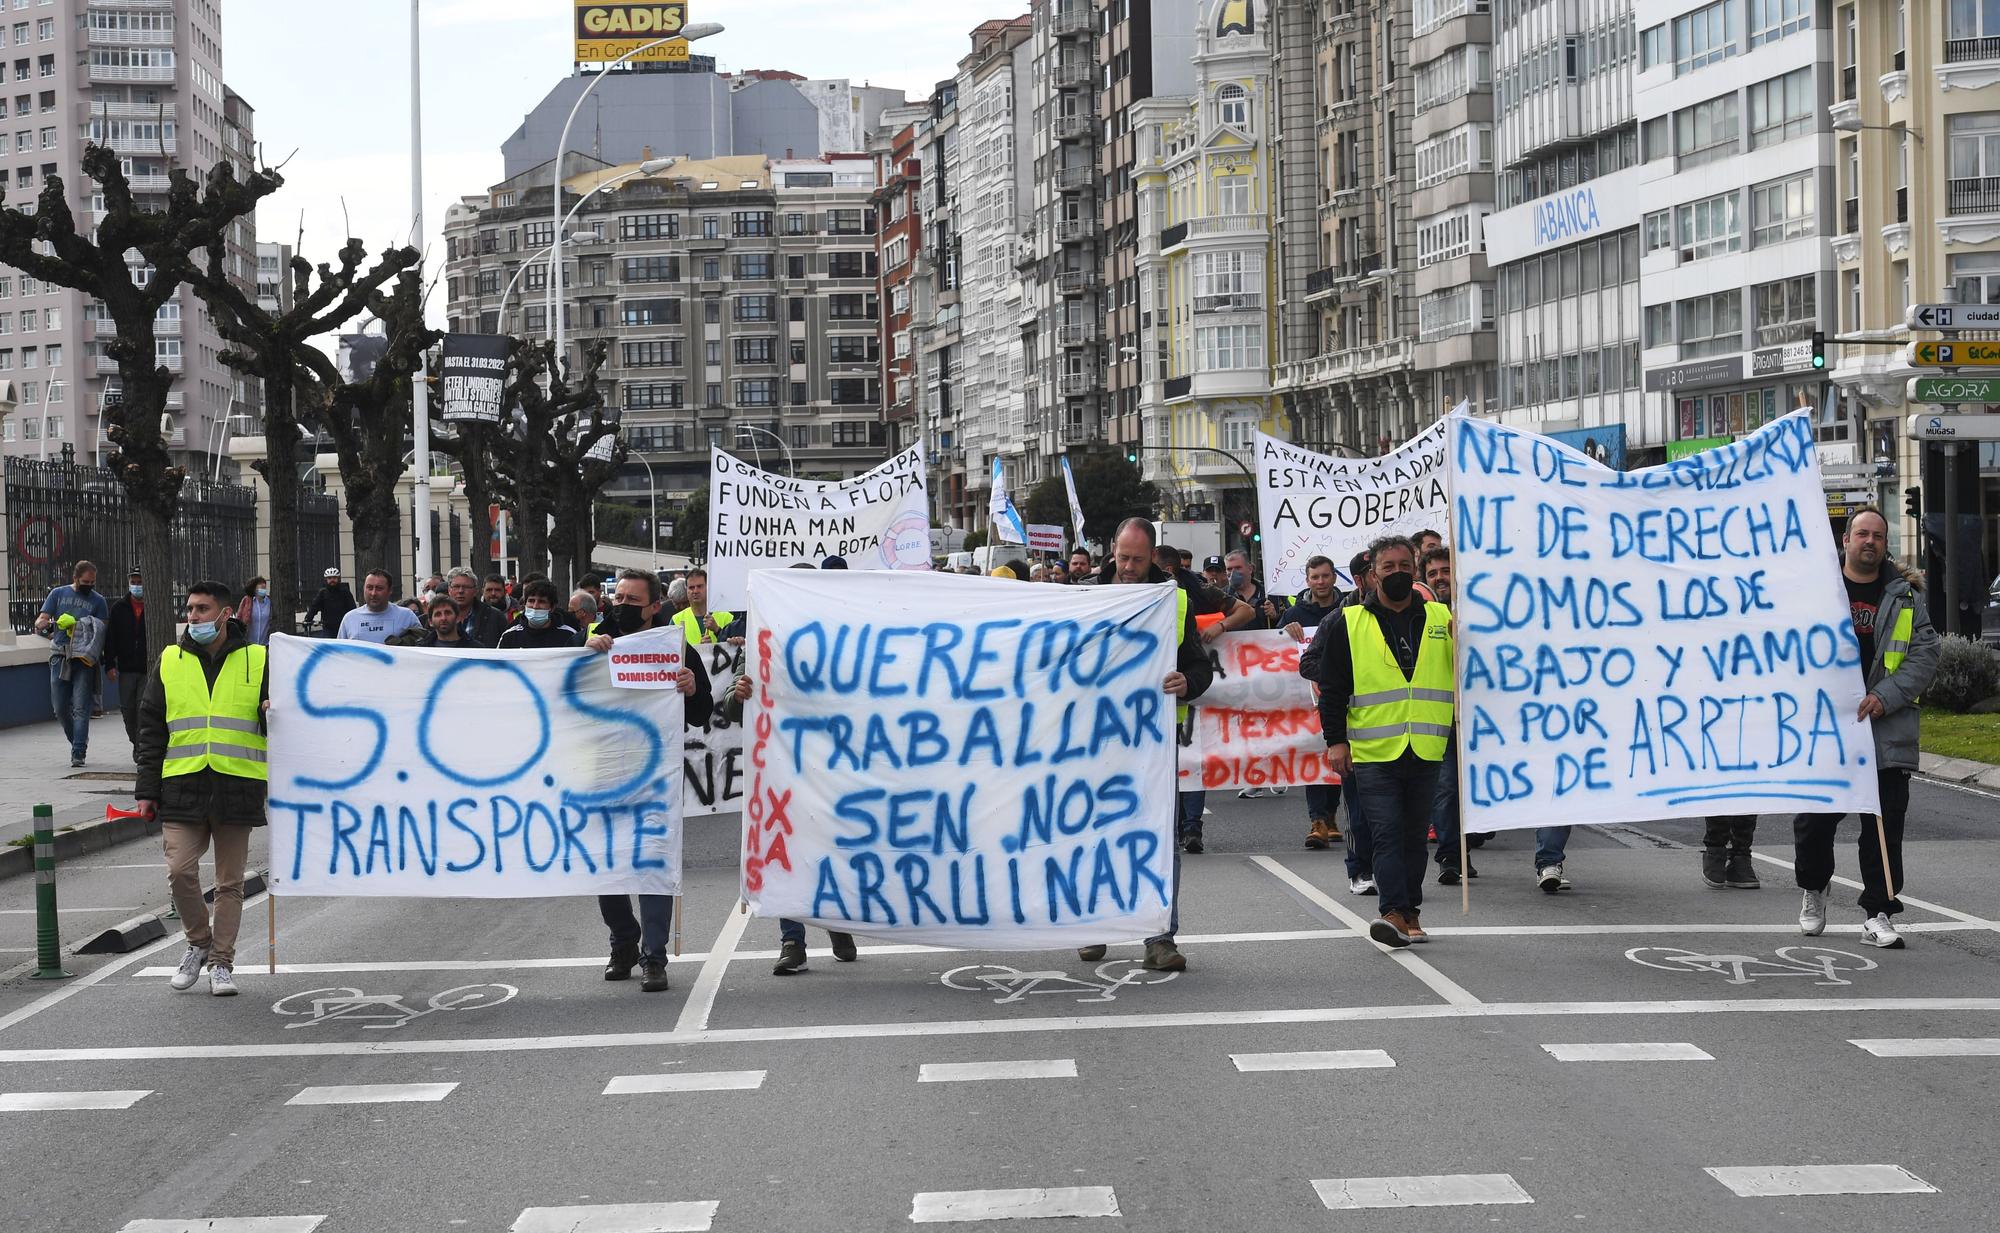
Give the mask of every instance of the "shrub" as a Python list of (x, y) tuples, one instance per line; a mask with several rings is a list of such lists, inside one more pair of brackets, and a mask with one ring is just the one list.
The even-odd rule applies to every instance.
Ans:
[(1976, 640), (1954, 635), (1942, 637), (1937, 672), (1929, 688), (1924, 691), (1923, 702), (1928, 705), (1955, 712), (1966, 712), (1978, 703), (2000, 692), (2000, 654)]

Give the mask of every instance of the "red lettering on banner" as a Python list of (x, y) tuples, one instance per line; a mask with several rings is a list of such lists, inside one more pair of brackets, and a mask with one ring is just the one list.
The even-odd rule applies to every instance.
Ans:
[(1199, 780), (1204, 790), (1239, 784), (1253, 787), (1276, 786), (1297, 786), (1340, 783), (1339, 777), (1332, 772), (1324, 754), (1289, 750), (1273, 754), (1232, 757), (1211, 754), (1203, 757)]
[(785, 842), (784, 835), (779, 835), (774, 841), (766, 855), (764, 863), (780, 867), (788, 872), (792, 872), (793, 868), (790, 862)]
[[(774, 728), (767, 712), (771, 700), (768, 686), (771, 674), (770, 659), (771, 632), (761, 629), (756, 639), (757, 679), (765, 688), (760, 690), (760, 706), (754, 726), (754, 739), (750, 752), (753, 774), (749, 790), (748, 816), (751, 824), (746, 827), (746, 855), (743, 866), (743, 883), (747, 892), (756, 893), (762, 889), (762, 870), (766, 864), (773, 864), (791, 873), (792, 869), (783, 836), (792, 829), (782, 810), (792, 796), (788, 790), (782, 797), (763, 787), (762, 773), (766, 767), (765, 751)], [(783, 821), (783, 827), (768, 851), (760, 852), (761, 834), (765, 828), (764, 803), (767, 797), (773, 810), (769, 825)]]
[(1249, 742), (1292, 739), (1304, 735), (1317, 735), (1322, 731), (1317, 708), (1297, 708), (1285, 710), (1246, 710), (1212, 707), (1199, 710), (1198, 715), (1204, 733), (1213, 733), (1223, 745), (1238, 741)]
[[(764, 820), (764, 829), (771, 830), (782, 829), (785, 834), (791, 834), (793, 829), (786, 810), (792, 796), (791, 790), (785, 791), (782, 796), (766, 788), (763, 793), (769, 804), (768, 818)], [(774, 853), (777, 845), (773, 844)]]
[(1259, 674), (1280, 673), (1296, 675), (1300, 664), (1301, 649), (1297, 643), (1289, 643), (1282, 648), (1274, 649), (1262, 646), (1253, 641), (1245, 640), (1236, 643), (1234, 647), (1235, 675), (1244, 676)]

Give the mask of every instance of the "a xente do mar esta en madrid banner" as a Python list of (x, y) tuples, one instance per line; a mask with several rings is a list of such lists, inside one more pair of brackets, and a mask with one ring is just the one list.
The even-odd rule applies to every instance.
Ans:
[(536, 897), (628, 892), (675, 894), (681, 883), (682, 697), (671, 685), (681, 665), (681, 631), (669, 628), (619, 639), (612, 650), (448, 651), (274, 636), (270, 650), (269, 805), (272, 885), (279, 894), (432, 897)]
[(801, 562), (817, 565), (828, 556), (844, 557), (850, 570), (930, 570), (930, 543), (924, 455), (920, 444), (899, 453), (869, 472), (841, 481), (801, 480), (764, 471), (712, 447), (707, 568), (709, 604), (714, 610), (737, 611), (746, 603), (748, 574), (759, 568), (783, 568)]
[(766, 570), (751, 579), (749, 791), (744, 807), (742, 893), (754, 912), (882, 938), (971, 949), (1036, 949), (1144, 939), (1166, 929), (1172, 896), (1175, 704), (1162, 687), (1175, 662), (1175, 593), (1171, 584), (1059, 588), (941, 574), (926, 576)]
[(1823, 495), (1810, 417), (1795, 412), (1730, 445), (1662, 466), (1621, 474), (1550, 438), (1462, 416), (1452, 417), (1459, 756), (1468, 831), (1728, 814), (1877, 811), (1875, 750), (1869, 723), (1856, 719), (1864, 678)]
[(1347, 568), (1353, 556), (1383, 534), (1409, 534), (1427, 527), (1443, 532), (1448, 511), (1445, 485), (1445, 421), (1441, 421), (1388, 455), (1375, 458), (1344, 458), (1317, 453), (1260, 433), (1255, 436), (1255, 468), (1267, 591), (1289, 596), (1305, 591), (1305, 563), (1314, 555), (1327, 555), (1334, 563), (1341, 588), (1354, 585)]
[(1215, 670), (1213, 682), (1191, 710), (1179, 753), (1180, 790), (1285, 787), (1339, 782), (1328, 762), (1313, 688), (1299, 674), (1300, 657), (1306, 646), (1281, 631), (1225, 632), (1207, 646)]

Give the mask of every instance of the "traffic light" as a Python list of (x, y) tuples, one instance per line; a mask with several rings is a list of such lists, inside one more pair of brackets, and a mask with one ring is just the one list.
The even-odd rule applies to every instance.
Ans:
[(1904, 513), (1916, 523), (1921, 525), (1922, 519), (1922, 490), (1920, 486), (1912, 486), (1904, 489)]
[(1816, 331), (1811, 334), (1810, 353), (1810, 365), (1813, 370), (1822, 370), (1826, 368), (1827, 362), (1825, 347), (1826, 340), (1823, 332)]
[(1128, 449), (1125, 456), (1128, 463), (1137, 465), (1139, 461), (1139, 455), (1137, 449)]

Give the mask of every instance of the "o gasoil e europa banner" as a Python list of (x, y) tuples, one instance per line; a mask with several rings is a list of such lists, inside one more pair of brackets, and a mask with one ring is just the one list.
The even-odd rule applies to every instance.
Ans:
[(583, 650), (449, 651), (273, 636), (270, 653), (269, 802), (272, 886), (279, 894), (436, 897), (537, 897), (629, 892), (676, 894), (681, 882), (682, 696), (657, 678), (679, 671), (681, 631), (667, 628), (618, 639), (611, 654)]
[(752, 911), (882, 938), (972, 949), (1036, 949), (1144, 939), (1166, 930), (1172, 896), (1175, 704), (1162, 687), (1176, 660), (1175, 593), (1172, 584), (1062, 588), (969, 577), (761, 570), (751, 576), (750, 670), (755, 686), (749, 719), (742, 889)]
[(1305, 591), (1306, 560), (1321, 553), (1333, 560), (1341, 589), (1353, 588), (1348, 563), (1373, 540), (1386, 534), (1411, 534), (1428, 526), (1442, 532), (1448, 514), (1445, 481), (1445, 419), (1391, 453), (1377, 458), (1345, 458), (1321, 454), (1258, 432), (1254, 441), (1257, 493), (1267, 592), (1290, 596)]
[(864, 474), (840, 481), (800, 480), (763, 471), (718, 448), (711, 448), (707, 577), (709, 602), (714, 610), (739, 611), (746, 601), (748, 578), (753, 569), (786, 567), (801, 562), (817, 565), (828, 556), (841, 556), (852, 570), (929, 571), (931, 564), (924, 453), (919, 443)]
[(1878, 811), (1875, 751), (1870, 725), (1855, 716), (1864, 692), (1863, 672), (1822, 490), (1810, 416), (1794, 412), (1727, 446), (1639, 472), (1617, 472), (1552, 439), (1460, 415), (1450, 418), (1458, 664), (1457, 724), (1466, 831), (1728, 814)]

